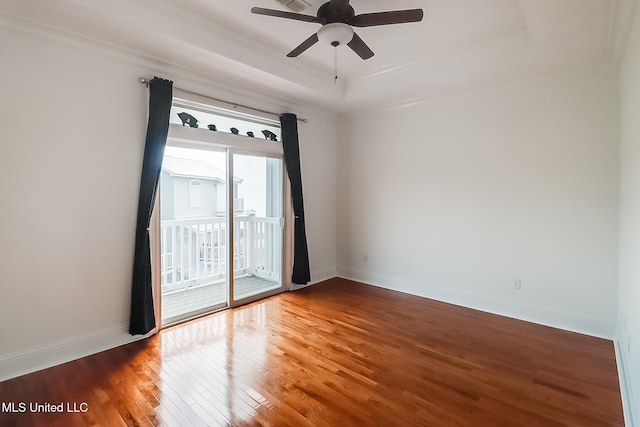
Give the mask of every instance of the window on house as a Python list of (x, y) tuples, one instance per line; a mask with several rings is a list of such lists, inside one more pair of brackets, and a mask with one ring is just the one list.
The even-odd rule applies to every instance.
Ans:
[(196, 208), (203, 207), (203, 187), (202, 182), (198, 180), (193, 179), (189, 181), (188, 199), (188, 203), (190, 208)]

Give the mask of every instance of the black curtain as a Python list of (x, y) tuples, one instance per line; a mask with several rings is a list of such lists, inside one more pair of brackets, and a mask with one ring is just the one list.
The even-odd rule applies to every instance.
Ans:
[(292, 201), (295, 216), (294, 229), (294, 256), (292, 282), (296, 284), (307, 284), (310, 280), (310, 270), (308, 250), (305, 227), (305, 222), (302, 181), (301, 174), (297, 120), (297, 115), (288, 113), (280, 116), (284, 159), (291, 185)]
[(151, 276), (151, 262), (149, 236), (149, 226), (157, 189), (168, 132), (170, 112), (172, 101), (172, 81), (162, 79), (155, 77), (149, 83), (149, 116), (142, 169), (137, 219), (131, 301), (130, 324), (129, 331), (131, 335), (145, 334), (154, 329), (156, 325), (153, 300)]

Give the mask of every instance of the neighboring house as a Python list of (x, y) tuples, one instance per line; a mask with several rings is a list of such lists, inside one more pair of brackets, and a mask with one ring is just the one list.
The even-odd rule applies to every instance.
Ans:
[[(224, 216), (226, 203), (225, 198), (225, 175), (224, 171), (206, 162), (167, 155), (164, 157), (161, 174), (161, 217), (163, 221), (167, 220)], [(243, 199), (234, 199), (234, 214), (243, 212)], [(234, 194), (237, 194), (238, 186), (243, 181), (240, 179), (234, 179)]]
[[(213, 165), (203, 161), (165, 155), (161, 172), (161, 231), (164, 241), (162, 256), (162, 283), (165, 291), (183, 288), (187, 282), (190, 286), (211, 282), (212, 278), (220, 278), (225, 272), (225, 233), (226, 189), (225, 172)], [(245, 227), (239, 227), (237, 231), (237, 264), (242, 267), (245, 263)], [(234, 199), (234, 215), (238, 216), (244, 213), (244, 199)], [(238, 194), (238, 186), (242, 183), (242, 179), (236, 178), (233, 184), (234, 194)]]

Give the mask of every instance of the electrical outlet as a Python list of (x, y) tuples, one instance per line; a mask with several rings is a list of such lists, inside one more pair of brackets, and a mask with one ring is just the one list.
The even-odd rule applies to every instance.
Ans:
[(517, 291), (523, 290), (522, 289), (522, 282), (520, 279), (516, 279), (513, 283), (513, 289)]

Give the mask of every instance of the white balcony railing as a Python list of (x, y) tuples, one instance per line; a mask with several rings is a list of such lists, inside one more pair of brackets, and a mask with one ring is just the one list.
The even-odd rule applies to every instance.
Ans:
[[(162, 288), (165, 292), (219, 282), (224, 279), (227, 271), (226, 219), (222, 216), (196, 219), (161, 221), (162, 256)], [(234, 277), (250, 275), (279, 282), (281, 271), (281, 229), (280, 218), (269, 218), (243, 215), (234, 217)]]
[[(241, 214), (244, 210), (244, 198), (233, 199), (233, 211), (235, 215)], [(225, 209), (226, 205), (226, 201), (223, 199), (219, 199), (216, 204), (216, 206), (221, 206)], [(226, 210), (217, 210), (216, 209), (215, 214), (222, 217), (226, 214)]]

